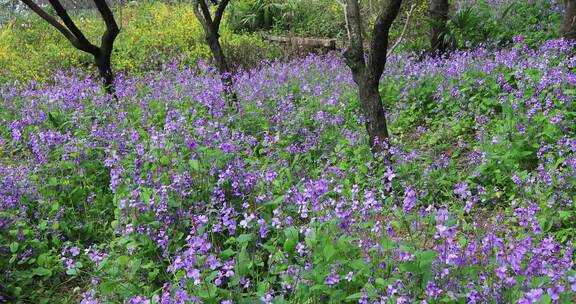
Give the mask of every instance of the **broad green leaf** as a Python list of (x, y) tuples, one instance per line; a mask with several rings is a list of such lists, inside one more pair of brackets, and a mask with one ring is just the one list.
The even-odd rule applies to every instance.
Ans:
[(52, 271), (49, 269), (41, 267), (39, 267), (34, 269), (33, 269), (32, 273), (34, 274), (32, 275), (43, 276), (50, 276), (52, 275)]

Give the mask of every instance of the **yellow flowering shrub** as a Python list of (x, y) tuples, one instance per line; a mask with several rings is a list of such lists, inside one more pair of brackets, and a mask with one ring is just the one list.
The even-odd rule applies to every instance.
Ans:
[[(112, 61), (115, 70), (136, 73), (158, 67), (175, 59), (185, 64), (194, 64), (200, 60), (209, 60), (211, 56), (210, 51), (204, 40), (204, 34), (201, 26), (195, 17), (191, 6), (187, 4), (171, 5), (157, 2), (134, 4), (115, 10), (115, 17), (122, 30), (116, 41)], [(28, 81), (33, 80), (44, 81), (56, 70), (90, 65), (92, 61), (91, 55), (77, 50), (57, 31), (35, 15), (31, 15), (25, 19), (18, 19), (0, 27), (0, 81), (4, 82), (10, 80)], [(221, 42), (225, 52), (233, 57), (230, 61), (244, 65), (253, 65), (261, 60), (268, 59), (278, 54), (277, 49), (271, 46), (256, 35), (243, 35), (235, 34), (228, 30), (224, 21), (221, 31)], [(80, 12), (74, 15), (78, 25), (93, 43), (98, 43), (105, 28), (96, 12)]]

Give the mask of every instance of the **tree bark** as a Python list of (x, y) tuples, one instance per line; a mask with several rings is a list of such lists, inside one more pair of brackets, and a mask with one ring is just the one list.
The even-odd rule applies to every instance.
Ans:
[(367, 132), (369, 136), (369, 143), (373, 153), (380, 153), (386, 150), (385, 141), (389, 138), (385, 113), (382, 103), (382, 100), (378, 88), (378, 84), (375, 85), (363, 79), (358, 84), (359, 92), (359, 96), (364, 117), (364, 121)]
[(381, 10), (375, 21), (367, 60), (365, 57), (362, 33), (362, 21), (357, 0), (347, 0), (346, 13), (348, 20), (350, 46), (344, 54), (347, 64), (351, 69), (353, 78), (358, 87), (359, 98), (372, 152), (376, 155), (380, 155), (387, 150), (385, 142), (388, 138), (388, 133), (385, 112), (379, 90), (379, 83), (385, 67), (387, 54), (390, 27), (398, 14), (402, 0), (385, 0), (382, 5)]
[(99, 75), (104, 83), (104, 87), (107, 93), (111, 94), (115, 98), (116, 98), (114, 82), (114, 76), (111, 65), (111, 58), (110, 54), (102, 54), (95, 57), (95, 64), (99, 71)]
[(195, 0), (193, 6), (194, 14), (201, 24), (204, 30), (206, 41), (210, 49), (216, 66), (221, 76), (221, 80), (227, 101), (227, 105), (230, 106), (237, 104), (237, 96), (234, 89), (234, 81), (219, 40), (219, 28), (225, 10), (230, 0), (221, 0), (220, 2), (213, 0), (212, 1), (217, 7), (213, 17), (205, 0)]
[(440, 54), (445, 52), (447, 47), (444, 39), (446, 30), (446, 24), (448, 20), (449, 6), (448, 0), (430, 0), (429, 12), (432, 23), (431, 26), (430, 42), (431, 46), (430, 52), (433, 53)]
[(565, 11), (564, 14), (564, 18), (562, 28), (562, 36), (568, 39), (576, 39), (576, 0), (564, 0), (564, 7)]
[(116, 99), (114, 84), (114, 76), (111, 65), (111, 56), (114, 42), (119, 32), (119, 28), (115, 20), (112, 12), (105, 0), (93, 0), (106, 26), (106, 30), (102, 36), (100, 48), (91, 43), (77, 26), (59, 0), (48, 0), (62, 22), (59, 21), (39, 6), (32, 0), (22, 0), (22, 2), (30, 8), (35, 13), (55, 28), (77, 49), (88, 53), (94, 56), (94, 63), (98, 70), (104, 84), (106, 92), (109, 93)]
[(228, 98), (229, 105), (235, 104), (237, 101), (237, 96), (233, 88), (234, 86), (234, 82), (225, 56), (218, 38), (220, 34), (211, 32), (211, 34), (206, 34), (206, 40), (212, 53), (215, 64), (220, 74), (222, 83), (226, 97)]

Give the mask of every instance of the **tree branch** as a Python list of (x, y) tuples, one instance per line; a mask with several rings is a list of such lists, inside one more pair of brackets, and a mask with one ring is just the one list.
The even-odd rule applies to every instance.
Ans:
[(229, 2), (229, 0), (222, 0), (218, 5), (215, 15), (213, 23), (216, 28), (217, 32), (219, 30), (220, 24), (224, 13), (227, 6)]
[(206, 0), (199, 0), (200, 6), (202, 10), (202, 12), (207, 23), (210, 27), (211, 29), (213, 26), (213, 22), (212, 17), (210, 13), (209, 9), (205, 1)]
[(72, 33), (76, 38), (76, 42), (71, 41), (74, 46), (79, 49), (92, 54), (95, 55), (98, 53), (99, 49), (94, 45), (90, 43), (81, 31), (75, 24), (69, 15), (66, 10), (58, 0), (48, 0), (58, 15), (62, 20), (66, 26)]
[(337, 0), (338, 4), (342, 7), (344, 15), (345, 25), (347, 33), (347, 39), (349, 40), (350, 35), (348, 21), (346, 5), (348, 5), (342, 0)]
[(347, 64), (352, 70), (354, 78), (358, 78), (359, 73), (363, 73), (366, 65), (364, 57), (363, 39), (362, 34), (360, 12), (358, 2), (357, 0), (348, 0), (345, 7), (346, 9), (347, 23), (349, 35), (349, 46), (344, 55)]
[(409, 11), (407, 13), (407, 18), (401, 33), (398, 39), (388, 51), (387, 53), (387, 57), (391, 55), (394, 50), (401, 42), (402, 41), (408, 25), (412, 14), (417, 5), (413, 4), (412, 4)]
[(77, 42), (77, 38), (63, 25), (59, 22), (52, 16), (45, 11), (31, 0), (22, 0), (23, 3), (39, 16), (47, 22), (54, 27), (66, 37), (72, 44), (76, 46)]
[(103, 52), (111, 52), (113, 44), (113, 42), (119, 33), (119, 29), (113, 14), (111, 10), (105, 0), (94, 0), (95, 4), (103, 19), (105, 23), (106, 27), (106, 32), (103, 34), (101, 48)]
[(373, 35), (371, 44), (370, 53), (368, 59), (368, 65), (370, 69), (370, 75), (371, 81), (378, 82), (382, 74), (385, 67), (389, 36), (389, 30), (394, 20), (397, 16), (401, 6), (402, 0), (384, 0), (381, 10), (374, 25)]
[(204, 15), (200, 12), (199, 7), (199, 1), (204, 1), (202, 0), (193, 0), (193, 5), (192, 5), (194, 13), (197, 18), (205, 30), (209, 28), (209, 25), (204, 17)]

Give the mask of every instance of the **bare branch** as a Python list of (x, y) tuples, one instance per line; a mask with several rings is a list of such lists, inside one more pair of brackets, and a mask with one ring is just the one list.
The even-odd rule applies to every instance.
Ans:
[(199, 7), (199, 1), (204, 1), (202, 0), (193, 0), (193, 5), (192, 5), (194, 13), (197, 18), (205, 30), (206, 29), (209, 27), (209, 25), (204, 17), (204, 15), (200, 12)]
[(229, 0), (222, 0), (218, 5), (215, 15), (213, 23), (217, 31), (219, 30), (220, 24), (224, 13), (227, 6), (229, 2)]
[(337, 0), (338, 4), (340, 4), (342, 7), (344, 14), (345, 23), (347, 34), (347, 38), (349, 41), (350, 33), (348, 22), (347, 11), (346, 7), (346, 3), (341, 1), (342, 0)]
[(378, 83), (385, 67), (389, 36), (389, 31), (391, 26), (399, 11), (402, 1), (403, 0), (384, 0), (381, 10), (374, 25), (373, 34), (370, 52), (368, 59), (368, 65), (371, 70), (370, 76), (372, 81)]
[(344, 55), (347, 64), (353, 72), (353, 75), (357, 75), (364, 72), (366, 64), (364, 57), (363, 39), (362, 34), (360, 12), (358, 2), (357, 0), (347, 0), (346, 7), (347, 22), (349, 35), (349, 46)]
[(101, 48), (103, 52), (111, 52), (113, 43), (119, 32), (119, 29), (113, 14), (111, 10), (105, 0), (94, 0), (95, 4), (103, 19), (105, 23), (106, 27), (106, 31), (102, 37), (102, 43)]
[(205, 1), (206, 0), (199, 0), (200, 6), (205, 19), (208, 25), (210, 25), (210, 28), (212, 28), (213, 24), (212, 17), (209, 10), (208, 6)]
[(77, 39), (64, 25), (59, 22), (52, 16), (45, 11), (31, 0), (22, 0), (22, 2), (30, 8), (30, 9), (47, 22), (54, 27), (66, 37), (73, 45), (77, 45)]
[(75, 43), (71, 41), (75, 47), (86, 52), (88, 52), (95, 55), (99, 52), (98, 47), (90, 43), (81, 31), (76, 25), (73, 21), (69, 15), (66, 10), (58, 0), (48, 0), (58, 15), (62, 20), (66, 26), (73, 34), (76, 38), (77, 42)]
[(114, 87), (114, 76), (111, 65), (111, 57), (114, 41), (120, 31), (115, 20), (112, 12), (105, 0), (93, 0), (104, 21), (106, 26), (106, 30), (102, 36), (102, 43), (99, 47), (89, 42), (82, 32), (76, 25), (66, 10), (58, 0), (48, 0), (64, 24), (62, 24), (54, 17), (48, 14), (31, 0), (22, 0), (29, 8), (54, 27), (59, 31), (70, 41), (73, 46), (82, 51), (92, 54), (94, 57), (94, 61), (104, 82), (106, 91), (116, 98)]
[(398, 39), (388, 51), (386, 56), (390, 56), (394, 50), (401, 42), (402, 41), (408, 25), (412, 14), (417, 5), (413, 4), (412, 4), (409, 11), (405, 14), (407, 14), (407, 18), (402, 30), (402, 31)]

